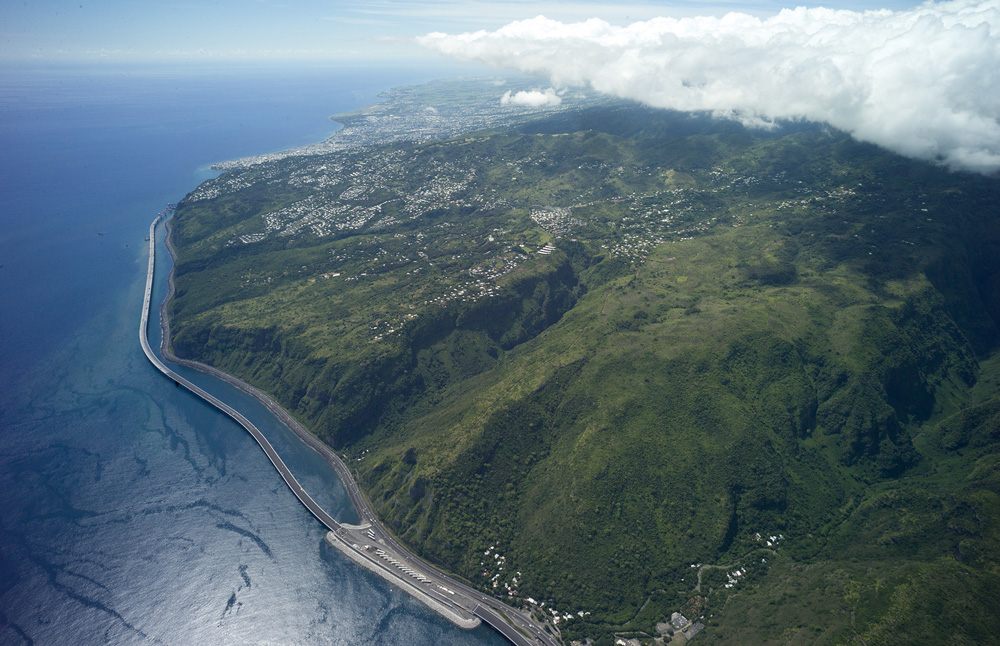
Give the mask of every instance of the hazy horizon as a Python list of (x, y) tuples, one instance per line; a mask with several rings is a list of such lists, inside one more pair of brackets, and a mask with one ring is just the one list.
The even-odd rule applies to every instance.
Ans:
[[(215, 62), (362, 62), (375, 60), (432, 63), (444, 59), (417, 44), (416, 39), (434, 31), (451, 33), (497, 29), (509, 23), (541, 16), (564, 22), (579, 22), (595, 18), (620, 26), (660, 17), (685, 18), (700, 16), (720, 17), (733, 11), (764, 18), (799, 4), (768, 1), (701, 1), (609, 3), (605, 0), (543, 1), (441, 0), (430, 2), (391, 0), (363, 3), (333, 3), (311, 0), (288, 5), (267, 1), (249, 3), (232, 0), (209, 4), (130, 2), (116, 0), (99, 4), (60, 1), (37, 4), (7, 4), (0, 8), (0, 62), (50, 61), (159, 63), (168, 62), (208, 63)], [(859, 11), (874, 8), (862, 2), (838, 0), (808, 6)], [(888, 0), (877, 7), (901, 11), (921, 4), (912, 0)]]

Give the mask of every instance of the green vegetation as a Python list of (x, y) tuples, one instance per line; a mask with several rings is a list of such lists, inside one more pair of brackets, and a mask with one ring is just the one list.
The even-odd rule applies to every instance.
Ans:
[(1000, 191), (996, 180), (941, 171), (816, 128), (759, 137), (707, 119), (618, 106), (564, 113), (517, 128), (413, 145), (399, 143), (335, 155), (294, 158), (223, 174), (180, 203), (173, 223), (178, 293), (170, 305), (176, 353), (213, 364), (269, 392), (318, 436), (347, 455), (384, 522), (419, 553), (504, 599), (547, 601), (537, 616), (557, 614), (564, 638), (649, 635), (676, 610), (708, 626), (696, 639), (722, 643), (986, 643), (1000, 633), (1000, 335)]

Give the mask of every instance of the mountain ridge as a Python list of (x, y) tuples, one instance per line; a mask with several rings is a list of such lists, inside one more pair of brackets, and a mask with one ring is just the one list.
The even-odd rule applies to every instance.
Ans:
[[(921, 635), (899, 627), (927, 605), (930, 572), (975, 578), (952, 595), (982, 609), (982, 594), (997, 577), (995, 438), (996, 356), (1000, 302), (996, 180), (938, 170), (814, 126), (763, 138), (696, 116), (693, 135), (691, 118), (626, 106), (560, 114), (513, 129), (282, 163), (226, 174), (199, 190), (223, 187), (212, 199), (185, 199), (176, 214), (178, 296), (170, 306), (176, 353), (201, 359), (269, 391), (314, 433), (348, 454), (380, 517), (416, 550), (489, 591), (518, 599), (548, 599), (547, 617), (555, 606), (566, 639), (647, 633), (677, 610), (695, 611), (709, 627), (699, 639), (766, 641), (791, 630), (798, 640), (833, 644)], [(773, 580), (789, 591), (822, 580), (828, 593), (804, 595), (828, 615), (790, 604), (786, 625), (739, 624), (730, 618), (763, 610)], [(695, 594), (690, 565), (711, 561), (743, 567), (750, 575), (713, 570)], [(889, 509), (904, 529), (885, 528), (868, 508)], [(956, 629), (970, 638), (997, 620), (980, 611), (978, 625)], [(315, 200), (299, 220), (278, 217), (305, 199)], [(891, 575), (886, 563), (908, 564), (909, 577)], [(337, 227), (360, 213), (372, 214), (357, 228)], [(874, 537), (872, 546), (850, 544), (850, 533)], [(931, 536), (923, 547), (905, 532)]]

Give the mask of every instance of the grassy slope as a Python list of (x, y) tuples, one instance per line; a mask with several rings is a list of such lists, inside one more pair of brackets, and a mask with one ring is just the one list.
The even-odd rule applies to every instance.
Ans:
[[(872, 485), (852, 498), (823, 536), (813, 536), (790, 549), (758, 584), (725, 600), (724, 611), (714, 616), (706, 643), (842, 643), (863, 641), (867, 644), (932, 643), (994, 644), (999, 624), (995, 610), (1000, 604), (997, 583), (1000, 552), (1000, 456), (997, 451), (998, 408), (997, 359), (985, 363), (976, 398), (988, 402), (948, 417), (940, 424), (930, 424), (914, 439), (927, 459), (908, 477)], [(970, 442), (956, 453), (954, 440), (960, 434)]]
[[(789, 534), (791, 556), (772, 574), (761, 574), (754, 590), (823, 590), (756, 628), (728, 608), (714, 638), (765, 641), (808, 626), (803, 639), (847, 640), (855, 631), (873, 640), (881, 631), (893, 639), (947, 589), (952, 597), (939, 611), (955, 623), (970, 606), (992, 627), (988, 591), (996, 582), (996, 525), (988, 512), (997, 492), (990, 479), (965, 484), (985, 525), (968, 541), (984, 554), (985, 572), (956, 561), (945, 508), (954, 490), (936, 468), (913, 479), (893, 480), (914, 464), (934, 464), (943, 456), (928, 448), (922, 461), (910, 443), (910, 433), (933, 433), (935, 417), (967, 404), (976, 364), (973, 349), (944, 307), (947, 300), (975, 291), (970, 284), (948, 283), (944, 295), (927, 279), (967, 251), (942, 236), (956, 221), (927, 234), (911, 213), (879, 211), (886, 222), (844, 222), (844, 206), (838, 213), (756, 213), (755, 223), (659, 248), (634, 272), (594, 288), (557, 324), (526, 345), (508, 363), (457, 391), (437, 410), (367, 458), (362, 471), (383, 514), (425, 552), (486, 585), (497, 569), (480, 566), (484, 549), (499, 542), (514, 568), (524, 570), (520, 595), (553, 598), (562, 608), (594, 610), (606, 624), (645, 630), (695, 595), (681, 581), (688, 563), (741, 561), (759, 545), (749, 537), (759, 531)], [(852, 232), (871, 224), (872, 241), (902, 249), (890, 262), (870, 259)], [(905, 495), (894, 519), (861, 513), (872, 505), (887, 505), (875, 483), (887, 479), (898, 482), (884, 490)], [(748, 601), (743, 612), (771, 614), (765, 593)], [(974, 640), (982, 625), (960, 622), (950, 630)], [(898, 545), (890, 527), (913, 524), (911, 540)], [(708, 614), (727, 606), (724, 591), (710, 596)], [(919, 629), (905, 630), (906, 640), (922, 641)], [(961, 457), (951, 469), (970, 469), (972, 462)], [(791, 264), (793, 279), (772, 268)], [(586, 624), (566, 634), (595, 634)], [(977, 319), (969, 337), (990, 325)], [(975, 301), (961, 306), (967, 313), (983, 307)], [(852, 624), (843, 617), (863, 608)]]
[[(519, 576), (519, 596), (552, 599), (558, 608), (593, 612), (566, 629), (566, 636), (645, 630), (679, 608), (709, 617), (708, 641), (940, 642), (945, 624), (950, 640), (974, 642), (996, 624), (997, 517), (996, 361), (985, 361), (996, 341), (996, 190), (988, 182), (941, 173), (838, 138), (809, 133), (758, 142), (743, 135), (700, 135), (665, 143), (658, 131), (630, 140), (590, 132), (563, 137), (498, 135), (428, 146), (414, 160), (451, 159), (475, 150), (481, 185), (521, 203), (560, 203), (590, 186), (589, 198), (612, 197), (657, 186), (709, 185), (708, 169), (764, 181), (699, 195), (692, 208), (714, 218), (710, 235), (648, 248), (642, 265), (603, 258), (599, 245), (621, 240), (629, 212), (613, 202), (577, 209), (600, 234), (519, 268), (497, 304), (439, 309), (399, 343), (371, 345), (359, 331), (374, 311), (427, 284), (384, 271), (377, 282), (346, 291), (325, 285), (322, 299), (290, 268), (331, 269), (323, 262), (354, 237), (313, 247), (293, 241), (223, 263), (207, 261), (226, 234), (219, 219), (247, 208), (248, 197), (182, 218), (178, 234), (187, 244), (174, 311), (183, 347), (273, 392), (310, 426), (359, 457), (358, 472), (381, 514), (401, 536), (427, 555), (489, 589), (497, 566), (481, 565), (485, 549), (498, 545), (508, 561), (500, 582)], [(706, 570), (701, 595), (693, 592), (691, 563), (746, 564), (750, 582), (726, 590), (724, 570)], [(514, 208), (502, 220), (526, 244), (540, 246), (547, 238)], [(279, 282), (235, 288), (237, 277), (266, 268)], [(763, 549), (756, 532), (787, 536), (777, 555)], [(540, 156), (545, 160), (512, 175), (502, 160)], [(635, 119), (601, 120), (607, 130), (636, 132)], [(498, 221), (464, 214), (476, 237)], [(666, 170), (650, 175), (614, 171), (631, 166)], [(517, 316), (496, 317), (517, 303)], [(796, 182), (816, 190), (803, 197)], [(281, 201), (273, 192), (253, 199)]]
[[(415, 464), (397, 458), (390, 447), (368, 458), (372, 493), (387, 518), (397, 521), (401, 532), (432, 555), (474, 578), (482, 549), (499, 542), (515, 567), (525, 571), (522, 594), (556, 598), (564, 607), (594, 610), (611, 624), (626, 624), (655, 590), (682, 591), (687, 563), (729, 563), (755, 550), (751, 534), (781, 532), (794, 538), (792, 551), (805, 550), (803, 563), (827, 563), (811, 554), (831, 534), (853, 538), (865, 528), (843, 525), (842, 508), (869, 495), (866, 486), (903, 468), (891, 455), (908, 442), (906, 432), (883, 418), (897, 416), (878, 383), (838, 389), (835, 384), (895, 370), (929, 371), (940, 407), (957, 406), (972, 359), (954, 340), (954, 328), (918, 312), (934, 290), (915, 280), (910, 300), (875, 302), (870, 292), (806, 287), (733, 290), (714, 270), (723, 251), (738, 240), (746, 251), (751, 234), (744, 229), (661, 249), (634, 275), (592, 291), (559, 323), (535, 340), (490, 383), (485, 378), (458, 393), (395, 445), (415, 450)], [(904, 338), (905, 353), (923, 355), (922, 342), (947, 347), (951, 364), (876, 367), (882, 356), (877, 347), (864, 354), (873, 327), (903, 328), (914, 323), (933, 340)], [(942, 495), (933, 476), (919, 481), (934, 494), (914, 503), (924, 515)], [(660, 598), (660, 619), (692, 596), (690, 592)], [(908, 556), (906, 547), (867, 556), (896, 563)], [(425, 478), (419, 501), (407, 487)], [(894, 333), (886, 343), (901, 342)]]

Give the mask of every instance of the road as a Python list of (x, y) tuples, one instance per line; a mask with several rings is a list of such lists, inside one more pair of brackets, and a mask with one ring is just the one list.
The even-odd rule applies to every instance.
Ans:
[(249, 432), (261, 447), (282, 478), (296, 496), (317, 519), (331, 530), (339, 529), (340, 525), (307, 494), (266, 438), (253, 423), (240, 413), (214, 396), (170, 369), (153, 352), (149, 344), (147, 331), (155, 263), (155, 228), (160, 216), (151, 224), (150, 234), (149, 261), (147, 275), (147, 280), (140, 326), (140, 342), (146, 356), (160, 371), (177, 384), (182, 386), (208, 402), (234, 419)]
[[(560, 642), (521, 612), (454, 579), (420, 559), (400, 544), (378, 521), (346, 465), (329, 447), (309, 435), (307, 443), (328, 459), (342, 481), (361, 521), (359, 526), (341, 525), (308, 495), (259, 429), (238, 411), (169, 368), (151, 349), (148, 339), (148, 326), (155, 266), (155, 228), (162, 214), (150, 224), (147, 279), (139, 332), (140, 342), (145, 355), (153, 365), (176, 384), (184, 387), (231, 417), (247, 430), (262, 449), (291, 491), (308, 510), (340, 540), (338, 549), (353, 550), (352, 558), (365, 560), (367, 568), (373, 570), (425, 603), (436, 603), (453, 612), (462, 620), (478, 618), (486, 622), (517, 646), (557, 646)], [(279, 416), (287, 423), (292, 418), (283, 410)], [(517, 625), (521, 632), (511, 627), (511, 622)], [(525, 638), (522, 632), (534, 638)]]

